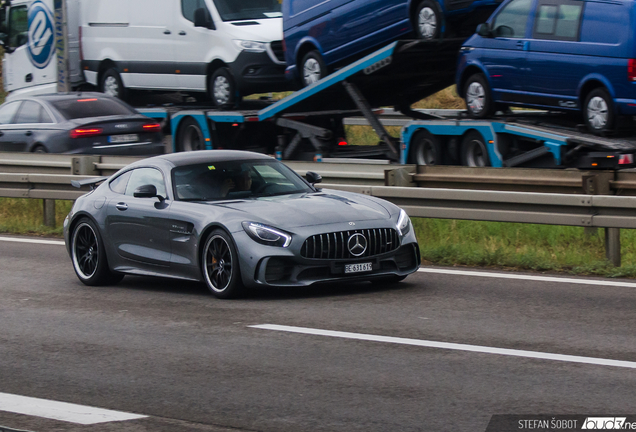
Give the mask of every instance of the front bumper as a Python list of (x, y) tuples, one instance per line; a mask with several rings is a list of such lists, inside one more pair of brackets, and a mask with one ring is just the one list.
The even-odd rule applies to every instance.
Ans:
[(285, 64), (278, 64), (273, 61), (267, 52), (258, 53), (243, 51), (239, 55), (229, 66), (233, 76), (242, 95), (246, 95), (255, 93), (276, 92), (286, 91), (290, 89), (290, 84), (285, 77)]

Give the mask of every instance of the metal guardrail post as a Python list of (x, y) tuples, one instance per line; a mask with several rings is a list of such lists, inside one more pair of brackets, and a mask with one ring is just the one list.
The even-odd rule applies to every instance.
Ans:
[(54, 228), (56, 226), (55, 213), (56, 201), (53, 199), (43, 199), (43, 220), (45, 226)]
[(605, 228), (605, 240), (606, 256), (607, 260), (611, 262), (614, 266), (619, 267), (621, 266), (621, 253), (620, 232), (620, 228)]
[[(601, 172), (582, 176), (583, 192), (590, 195), (609, 195), (613, 193), (611, 189), (611, 184), (614, 180), (615, 172)], [(607, 260), (617, 267), (621, 267), (621, 255), (620, 228), (604, 228), (604, 241), (606, 256)], [(599, 228), (593, 227), (585, 227), (585, 234), (589, 236), (597, 234)]]

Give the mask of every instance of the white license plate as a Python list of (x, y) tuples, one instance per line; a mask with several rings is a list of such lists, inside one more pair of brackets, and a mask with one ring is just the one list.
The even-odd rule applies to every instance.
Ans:
[(346, 264), (345, 267), (345, 274), (354, 273), (373, 271), (372, 263), (361, 263), (359, 264)]
[(135, 142), (139, 141), (139, 138), (137, 134), (126, 134), (122, 135), (117, 135), (109, 136), (109, 142), (112, 143), (126, 143)]

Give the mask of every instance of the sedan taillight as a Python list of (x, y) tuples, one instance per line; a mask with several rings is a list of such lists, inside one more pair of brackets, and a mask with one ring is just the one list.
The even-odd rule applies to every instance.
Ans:
[(99, 128), (77, 128), (70, 131), (70, 137), (73, 138), (79, 138), (92, 136), (99, 135), (103, 132), (103, 129)]
[(143, 125), (143, 127), (144, 131), (151, 132), (160, 132), (161, 130), (161, 125), (158, 123), (150, 123), (152, 124), (147, 124)]

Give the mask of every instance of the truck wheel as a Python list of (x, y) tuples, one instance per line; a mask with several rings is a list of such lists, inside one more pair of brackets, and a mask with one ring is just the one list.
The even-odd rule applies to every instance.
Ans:
[(440, 37), (441, 27), (441, 15), (438, 7), (432, 0), (423, 0), (418, 6), (415, 11), (414, 18), (414, 25), (417, 38), (427, 40), (436, 39)]
[(188, 117), (182, 121), (179, 129), (178, 140), (178, 147), (179, 151), (191, 151), (206, 150), (206, 145), (204, 135), (202, 130), (198, 122), (194, 118)]
[(480, 133), (475, 131), (471, 131), (464, 136), (461, 146), (461, 159), (462, 165), (472, 167), (486, 167), (490, 166), (490, 162), (488, 154), (488, 150), (484, 138)]
[(319, 52), (314, 50), (306, 54), (303, 59), (301, 65), (302, 78), (301, 79), (304, 87), (308, 86), (318, 81), (327, 75), (326, 66)]
[(584, 116), (587, 127), (594, 135), (603, 135), (614, 130), (617, 120), (612, 98), (606, 90), (602, 88), (598, 88), (589, 93), (585, 101), (584, 108)]
[(222, 67), (215, 71), (213, 75), (211, 76), (208, 88), (209, 88), (210, 96), (214, 104), (218, 107), (229, 107), (235, 104), (237, 100), (237, 90), (235, 82), (228, 68)]
[(484, 75), (478, 72), (470, 77), (465, 84), (464, 89), (464, 96), (468, 112), (471, 117), (483, 119), (492, 115), (494, 110), (494, 105), (489, 85)]
[(419, 130), (411, 141), (411, 148), (409, 156), (409, 163), (420, 165), (442, 165), (442, 148), (440, 139), (426, 130)]
[(102, 76), (100, 82), (100, 91), (110, 96), (118, 98), (121, 100), (126, 100), (127, 92), (123, 84), (123, 82), (119, 73), (115, 68), (109, 68)]

